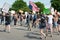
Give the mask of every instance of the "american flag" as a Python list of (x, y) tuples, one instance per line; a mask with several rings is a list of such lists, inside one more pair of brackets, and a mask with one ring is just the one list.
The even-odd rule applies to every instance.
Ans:
[(39, 9), (36, 4), (35, 4), (31, 1), (29, 1), (29, 8), (33, 10), (31, 11), (39, 12)]

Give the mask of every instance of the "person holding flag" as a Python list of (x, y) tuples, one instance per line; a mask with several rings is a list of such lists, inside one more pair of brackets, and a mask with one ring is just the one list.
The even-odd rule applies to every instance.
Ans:
[[(46, 39), (46, 36), (44, 32), (43, 31), (45, 30), (42, 30), (46, 27), (45, 18), (44, 14), (39, 15), (41, 16), (39, 22), (40, 34), (41, 32), (42, 36), (44, 36)], [(32, 11), (39, 12), (39, 8), (35, 5), (37, 4), (35, 4), (31, 1), (29, 1), (29, 7)]]
[(29, 1), (29, 7), (32, 11), (39, 12), (40, 9), (38, 8), (36, 4), (35, 4), (31, 1)]

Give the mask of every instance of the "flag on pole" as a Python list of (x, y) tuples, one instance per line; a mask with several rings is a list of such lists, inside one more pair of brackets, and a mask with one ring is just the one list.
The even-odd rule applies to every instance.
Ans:
[(50, 9), (46, 8), (44, 8), (43, 13), (44, 14), (50, 14)]
[(36, 4), (35, 4), (31, 1), (29, 1), (29, 7), (32, 11), (39, 12), (39, 9)]

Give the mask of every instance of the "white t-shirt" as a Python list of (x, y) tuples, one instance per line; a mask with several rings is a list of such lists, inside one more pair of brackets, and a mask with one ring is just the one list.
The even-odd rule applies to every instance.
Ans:
[(29, 12), (25, 12), (26, 17), (27, 17), (28, 13)]
[(48, 17), (48, 23), (51, 24), (53, 23), (53, 17), (54, 16), (50, 15)]
[(33, 19), (34, 15), (34, 13), (32, 16)]

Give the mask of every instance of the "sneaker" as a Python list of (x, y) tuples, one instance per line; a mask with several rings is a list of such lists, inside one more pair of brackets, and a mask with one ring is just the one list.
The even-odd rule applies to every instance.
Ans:
[(52, 37), (52, 35), (49, 36)]
[(39, 38), (42, 39), (42, 37)]
[(5, 32), (6, 32), (6, 30), (2, 30)]
[(31, 29), (27, 29), (30, 31), (31, 31)]
[(6, 33), (11, 33), (9, 31)]
[(59, 35), (59, 32), (57, 32), (57, 35)]
[(46, 36), (43, 38), (46, 40)]

